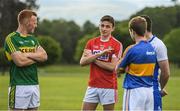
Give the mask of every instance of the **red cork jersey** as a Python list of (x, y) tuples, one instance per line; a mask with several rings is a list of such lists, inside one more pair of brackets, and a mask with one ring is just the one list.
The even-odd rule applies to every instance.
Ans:
[[(105, 42), (101, 41), (99, 36), (88, 41), (88, 43), (86, 45), (85, 49), (91, 50), (92, 54), (100, 53), (101, 51), (105, 49), (111, 48), (114, 50), (110, 53), (108, 53), (104, 55), (97, 58), (99, 60), (105, 62), (111, 62), (113, 56), (114, 57), (120, 58), (120, 57), (122, 53), (122, 44), (117, 40), (113, 37), (110, 37), (109, 41)], [(95, 63), (91, 63), (90, 66), (90, 75), (89, 84), (88, 84), (90, 87), (105, 88), (117, 89), (117, 78), (115, 72), (106, 70), (98, 66)]]

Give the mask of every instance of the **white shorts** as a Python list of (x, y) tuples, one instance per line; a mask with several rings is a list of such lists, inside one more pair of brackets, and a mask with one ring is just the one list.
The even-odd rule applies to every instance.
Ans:
[(83, 100), (84, 102), (95, 103), (100, 103), (102, 105), (112, 104), (117, 102), (117, 91), (116, 89), (112, 89), (100, 88), (88, 87), (86, 91), (86, 92), (85, 96)]
[(40, 106), (40, 96), (39, 85), (18, 85), (10, 87), (9, 86), (8, 99), (8, 104), (9, 102), (8, 107), (10, 109), (22, 109), (35, 108)]
[(153, 91), (153, 87), (141, 87), (139, 88), (130, 89), (126, 89), (124, 90), (123, 103), (123, 111), (129, 110), (144, 111), (153, 111), (154, 109), (154, 102)]

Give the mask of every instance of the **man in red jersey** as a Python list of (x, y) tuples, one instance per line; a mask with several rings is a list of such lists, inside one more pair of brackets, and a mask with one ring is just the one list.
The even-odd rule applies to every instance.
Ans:
[(116, 103), (117, 95), (117, 80), (116, 75), (114, 71), (116, 65), (121, 55), (122, 51), (122, 44), (110, 34), (114, 31), (114, 27), (115, 23), (113, 17), (109, 16), (110, 15), (106, 15), (101, 18), (99, 27), (100, 33), (101, 35), (88, 41), (85, 48), (80, 61), (80, 65), (83, 66), (90, 64), (90, 77), (87, 90), (83, 102), (82, 110), (96, 110), (96, 108), (99, 102), (102, 105), (104, 110), (114, 110), (114, 104)]

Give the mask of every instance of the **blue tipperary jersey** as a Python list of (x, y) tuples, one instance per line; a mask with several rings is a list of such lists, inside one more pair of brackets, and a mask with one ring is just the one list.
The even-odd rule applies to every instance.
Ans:
[(118, 68), (123, 69), (127, 68), (128, 66), (128, 70), (125, 76), (123, 87), (127, 89), (131, 89), (141, 87), (149, 87), (153, 86), (153, 78), (154, 70), (156, 62), (156, 54), (153, 47), (152, 46), (149, 42), (143, 41), (141, 41), (137, 44), (136, 44), (130, 48), (129, 49), (129, 50), (124, 53), (126, 53), (123, 58), (121, 62), (118, 67)]

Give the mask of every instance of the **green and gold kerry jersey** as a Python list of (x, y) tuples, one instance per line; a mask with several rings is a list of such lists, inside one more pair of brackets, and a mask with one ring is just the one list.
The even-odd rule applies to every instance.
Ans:
[(10, 66), (10, 86), (19, 85), (37, 85), (38, 83), (37, 66), (37, 64), (36, 63), (31, 65), (22, 67), (18, 67), (13, 61), (10, 55), (15, 52), (17, 51), (21, 51), (22, 53), (35, 52), (35, 50), (39, 45), (39, 43), (35, 37), (31, 35), (29, 35), (25, 37), (21, 35), (17, 32), (11, 32), (6, 38), (4, 46), (6, 55), (8, 59), (9, 60), (11, 65)]

